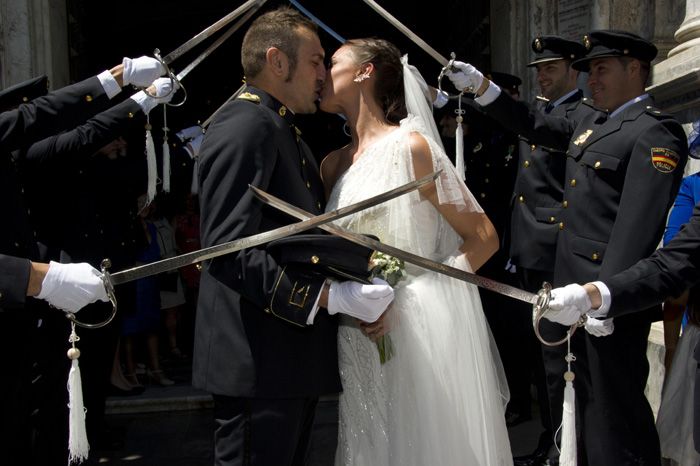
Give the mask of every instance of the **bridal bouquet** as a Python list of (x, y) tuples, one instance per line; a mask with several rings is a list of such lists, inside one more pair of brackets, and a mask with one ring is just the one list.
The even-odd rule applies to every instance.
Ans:
[[(402, 260), (380, 252), (375, 252), (370, 262), (371, 274), (372, 278), (380, 278), (387, 282), (390, 286), (395, 287), (400, 280), (406, 279), (405, 264)], [(380, 359), (380, 363), (383, 364), (393, 357), (393, 347), (389, 335), (385, 334), (376, 341)]]

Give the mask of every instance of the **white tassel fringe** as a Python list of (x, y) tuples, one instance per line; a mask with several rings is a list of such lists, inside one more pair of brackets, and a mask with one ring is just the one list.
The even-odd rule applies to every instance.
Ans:
[(147, 199), (147, 204), (150, 204), (156, 196), (157, 170), (157, 166), (155, 148), (154, 142), (152, 137), (150, 123), (146, 127), (146, 148), (147, 164), (148, 176)]
[(566, 381), (564, 393), (561, 439), (561, 449), (559, 462), (560, 466), (577, 466), (577, 448), (575, 418), (575, 391), (573, 386), (574, 372), (566, 371), (565, 376)]
[(463, 139), (464, 137), (462, 121), (463, 119), (461, 115), (456, 117), (457, 122), (456, 135), (455, 137), (456, 141), (455, 162), (456, 170), (458, 174), (464, 182), (466, 178), (465, 173), (464, 147), (464, 143)]
[(78, 360), (80, 356), (80, 352), (75, 346), (75, 342), (80, 340), (75, 331), (75, 324), (72, 322), (72, 331), (69, 340), (72, 345), (67, 354), (68, 358), (72, 360), (71, 367), (68, 378), (67, 387), (69, 395), (69, 439), (68, 444), (69, 454), (68, 461), (69, 465), (87, 460), (89, 452), (89, 445), (87, 437), (85, 420), (86, 416), (83, 400), (81, 375)]

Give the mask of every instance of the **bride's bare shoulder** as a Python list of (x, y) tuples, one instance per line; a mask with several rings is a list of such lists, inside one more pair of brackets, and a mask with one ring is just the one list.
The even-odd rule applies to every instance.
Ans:
[(347, 169), (349, 157), (349, 145), (347, 145), (331, 152), (324, 157), (320, 165), (321, 177), (325, 187), (332, 187), (335, 183), (338, 177)]

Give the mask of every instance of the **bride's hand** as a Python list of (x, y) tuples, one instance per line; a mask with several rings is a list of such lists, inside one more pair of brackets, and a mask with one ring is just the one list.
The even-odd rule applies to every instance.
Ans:
[(363, 333), (374, 342), (384, 335), (390, 332), (394, 325), (394, 315), (391, 304), (384, 313), (373, 323), (368, 323), (358, 319), (359, 326)]

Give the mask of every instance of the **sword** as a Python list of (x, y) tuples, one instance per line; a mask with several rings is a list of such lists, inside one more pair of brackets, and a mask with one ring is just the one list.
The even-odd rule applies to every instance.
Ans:
[(203, 41), (210, 37), (239, 16), (244, 13), (255, 5), (257, 10), (266, 0), (249, 0), (234, 10), (190, 39), (162, 58), (165, 65), (168, 65)]
[[(171, 80), (179, 86), (183, 91), (184, 95), (183, 100), (175, 104), (168, 103), (169, 106), (181, 106), (187, 100), (187, 94), (186, 90), (180, 81), (186, 76), (245, 23), (268, 0), (249, 0), (232, 12), (227, 15), (192, 38), (162, 58), (159, 49), (154, 49), (154, 57), (161, 62)], [(175, 75), (169, 66), (169, 64), (218, 31), (236, 18), (242, 14), (244, 15), (221, 36), (179, 73)]]
[(362, 0), (393, 25), (423, 50), (439, 62), (443, 66), (447, 66), (448, 60), (407, 27), (403, 24), (375, 1), (373, 0)]
[[(555, 346), (563, 343), (574, 333), (579, 323), (572, 325), (567, 333), (567, 337), (557, 342), (548, 342), (541, 337), (539, 330), (539, 322), (548, 308), (551, 295), (551, 285), (545, 282), (542, 289), (536, 294), (469, 272), (443, 264), (386, 244), (336, 225), (325, 224), (318, 227), (333, 234), (376, 251), (382, 252), (425, 269), (445, 275), (512, 298), (520, 300), (532, 305), (536, 314), (533, 323), (536, 334), (542, 343), (548, 346)], [(263, 202), (277, 209), (302, 221), (307, 221), (313, 215), (278, 198), (251, 187), (254, 194)]]
[[(135, 267), (111, 274), (107, 271), (111, 263), (108, 258), (102, 261), (102, 280), (113, 308), (110, 317), (106, 320), (97, 324), (84, 323), (77, 320), (74, 313), (67, 312), (66, 316), (81, 327), (92, 328), (98, 328), (108, 324), (116, 316), (117, 306), (116, 298), (114, 294), (114, 286), (172, 270), (189, 265), (263, 244), (314, 228), (390, 200), (419, 188), (436, 179), (440, 175), (438, 171), (414, 181), (363, 201), (316, 216), (309, 215), (304, 221), (228, 242), (159, 261)], [(250, 186), (258, 197), (271, 196), (260, 189)]]

